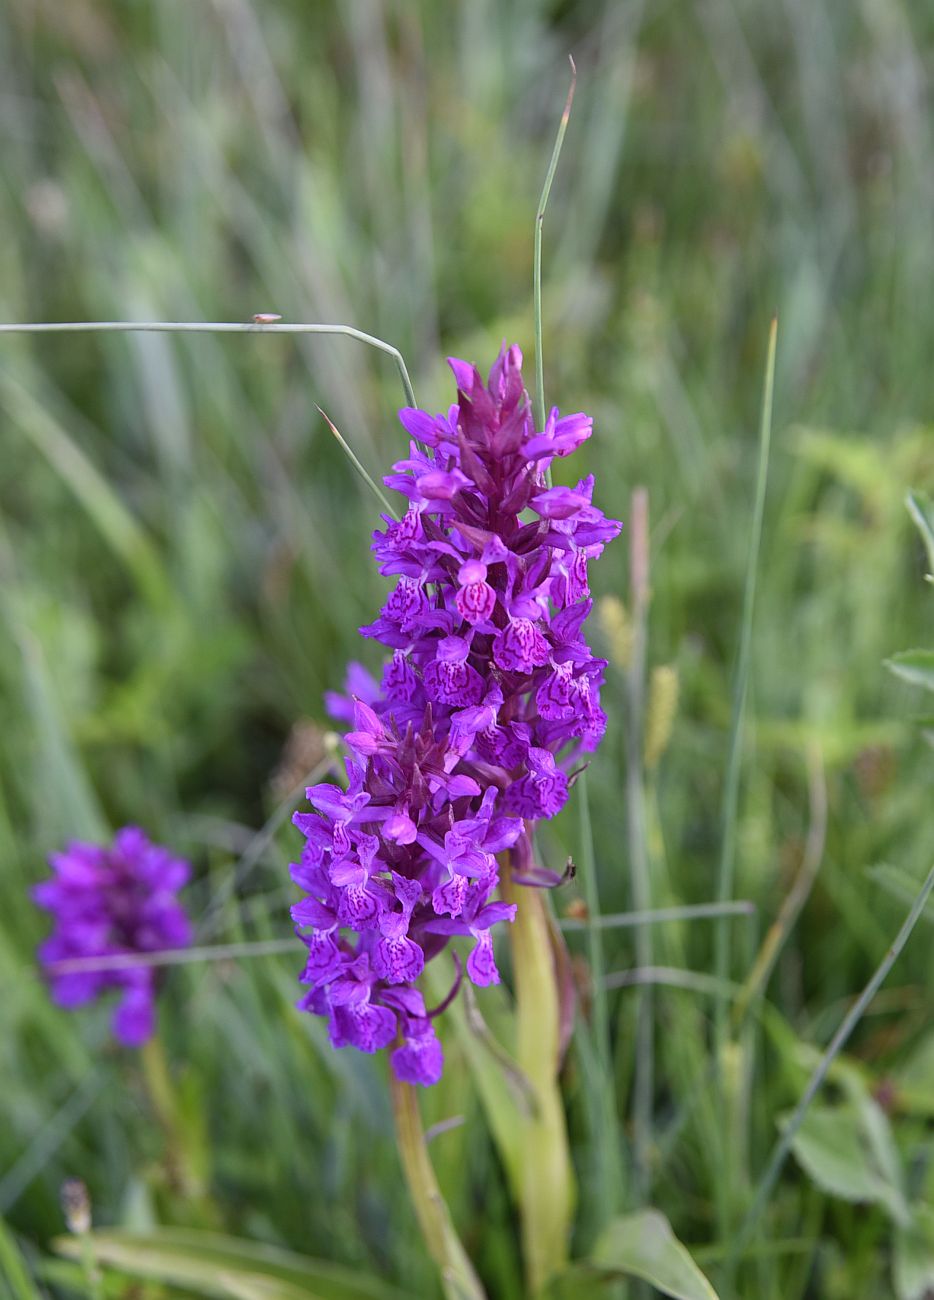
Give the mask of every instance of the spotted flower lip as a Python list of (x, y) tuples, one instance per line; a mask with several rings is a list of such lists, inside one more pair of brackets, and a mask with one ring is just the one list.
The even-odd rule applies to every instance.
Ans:
[[(156, 973), (151, 966), (92, 969), (91, 958), (126, 957), (189, 946), (192, 938), (191, 925), (176, 895), (189, 879), (190, 865), (168, 849), (152, 843), (140, 828), (129, 826), (117, 832), (110, 847), (76, 840), (49, 858), (54, 876), (33, 887), (32, 899), (55, 918), (52, 935), (40, 945), (37, 955), (49, 981), (53, 1000), (68, 1010), (85, 1004), (111, 988), (122, 993), (112, 1019), (113, 1034), (124, 1045), (137, 1048), (154, 1033)], [(77, 970), (59, 969), (63, 962), (88, 961), (87, 968)]]
[(390, 651), (379, 682), (357, 663), (349, 666), (348, 696), (328, 695), (331, 715), (348, 725), (347, 788), (324, 782), (306, 792), (314, 811), (293, 817), (307, 843), (291, 877), (308, 896), (291, 909), (307, 950), (302, 1008), (327, 1017), (332, 1044), (371, 1053), (392, 1045), (391, 1066), (404, 1081), (428, 1085), (440, 1078), (444, 1059), (432, 1019), (414, 983), (427, 963), (458, 935), (472, 940), (466, 977), (482, 987), (499, 981), (492, 937), (496, 925), (513, 921), (517, 909), (496, 899), (503, 854), (530, 864), (532, 823), (556, 815), (568, 798), (570, 764), (598, 744), (607, 723), (598, 701), (606, 662), (593, 656), (582, 632), (591, 606), (587, 568), (622, 527), (593, 505), (594, 479), (589, 475), (573, 487), (548, 485), (545, 472), (553, 460), (569, 456), (593, 435), (590, 416), (550, 411), (543, 430), (536, 430), (521, 375), (522, 351), (504, 345), (485, 382), (471, 363), (450, 359), (458, 401), (440, 415), (404, 407), (399, 419), (413, 441), (383, 481), (405, 500), (400, 519), (386, 514), (371, 543), (381, 573), (394, 583), (380, 612), (360, 633)]

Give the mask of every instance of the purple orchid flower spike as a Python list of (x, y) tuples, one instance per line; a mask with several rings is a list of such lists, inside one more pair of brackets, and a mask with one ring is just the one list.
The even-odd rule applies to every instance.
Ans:
[[(111, 846), (74, 841), (49, 858), (54, 877), (33, 887), (33, 901), (54, 915), (53, 934), (40, 945), (37, 956), (50, 983), (53, 1001), (68, 1010), (86, 1004), (109, 989), (122, 994), (112, 1018), (113, 1035), (125, 1046), (140, 1047), (155, 1030), (156, 970), (150, 966), (93, 969), (93, 959), (134, 956), (188, 947), (192, 937), (190, 922), (176, 896), (189, 879), (190, 864), (150, 840), (135, 826), (118, 831)], [(69, 971), (63, 964), (77, 960), (88, 963), (86, 969)]]
[(548, 883), (558, 875), (530, 867), (532, 822), (554, 816), (567, 800), (571, 767), (601, 738), (606, 723), (598, 702), (606, 662), (593, 656), (582, 633), (590, 609), (588, 567), (621, 528), (593, 505), (593, 476), (570, 487), (549, 487), (545, 474), (552, 461), (572, 454), (593, 434), (590, 416), (550, 411), (543, 430), (536, 430), (521, 375), (522, 355), (516, 346), (502, 349), (485, 384), (474, 365), (451, 359), (458, 400), (444, 415), (404, 408), (399, 417), (413, 443), (383, 482), (406, 500), (401, 520), (385, 517), (371, 544), (381, 571), (394, 585), (375, 621), (359, 630), (391, 652), (378, 685), (366, 670), (352, 664), (347, 697), (328, 695), (328, 712), (348, 725), (348, 789), (324, 783), (307, 791), (314, 811), (293, 817), (307, 843), (291, 877), (308, 895), (291, 913), (308, 947), (303, 1008), (328, 1017), (332, 1043), (370, 1052), (394, 1043), (390, 1062), (399, 1079), (427, 1085), (441, 1077), (441, 1048), (414, 982), (429, 962), (457, 935), (474, 939), (466, 973), (480, 987), (499, 981), (493, 946), (494, 926), (514, 919), (515, 905), (497, 901), (499, 855), (510, 854), (512, 878)]

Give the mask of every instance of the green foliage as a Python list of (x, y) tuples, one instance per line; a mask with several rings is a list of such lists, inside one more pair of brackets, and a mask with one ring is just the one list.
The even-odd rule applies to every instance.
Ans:
[(0, 1282), (3, 1288), (3, 1294), (9, 1296), (10, 1300), (40, 1300), (40, 1293), (30, 1276), (26, 1263), (5, 1223), (0, 1218)]
[[(934, 645), (919, 565), (934, 571), (931, 504), (908, 489), (934, 481), (930, 197), (934, 158), (924, 85), (934, 22), (927, 6), (711, 0), (703, 5), (478, 0), (195, 5), (179, 0), (10, 0), (0, 10), (5, 143), (0, 172), (0, 315), (4, 319), (249, 319), (257, 311), (358, 325), (401, 347), (425, 407), (449, 402), (446, 352), (487, 361), (505, 336), (532, 352), (531, 225), (573, 51), (579, 72), (575, 105), (544, 228), (543, 335), (547, 401), (595, 414), (595, 437), (582, 453), (608, 513), (627, 519), (632, 486), (649, 487), (652, 553), (647, 662), (677, 670), (680, 708), (671, 742), (644, 786), (652, 906), (702, 903), (714, 897), (731, 698), (757, 461), (755, 430), (770, 314), (781, 318), (773, 436), (735, 820), (735, 894), (755, 903), (756, 918), (734, 917), (725, 992), (740, 988), (791, 887), (816, 818), (807, 757), (816, 751), (827, 786), (827, 818), (813, 890), (740, 1034), (714, 1066), (709, 1040), (715, 927), (706, 919), (653, 926), (654, 1078), (648, 1190), (726, 1300), (875, 1300), (891, 1288), (920, 1297), (928, 1281), (932, 1176), (929, 953), (920, 932), (848, 1046), (872, 1094), (896, 1096), (885, 1115), (912, 1223), (895, 1227), (882, 1204), (846, 1202), (805, 1165), (787, 1166), (730, 1293), (722, 1222), (736, 1219), (806, 1078), (801, 1043), (823, 1047), (882, 955), (934, 851), (929, 752), (910, 722), (912, 690), (881, 667), (903, 647)], [(337, 687), (347, 658), (377, 659), (355, 634), (382, 598), (367, 546), (377, 507), (314, 408), (321, 405), (375, 481), (404, 450), (394, 361), (350, 340), (257, 336), (0, 338), (0, 861), (4, 870), (0, 916), (0, 1208), (32, 1258), (62, 1232), (57, 1187), (75, 1173), (89, 1184), (98, 1229), (134, 1229), (149, 1245), (192, 1223), (222, 1230), (232, 1251), (292, 1250), (421, 1297), (437, 1288), (402, 1187), (381, 1063), (331, 1050), (321, 1025), (293, 1011), (301, 952), (170, 970), (161, 997), (162, 1035), (174, 1092), (174, 1135), (154, 1113), (139, 1062), (107, 1045), (105, 1009), (67, 1016), (50, 1006), (31, 962), (44, 925), (27, 896), (63, 837), (136, 820), (195, 859), (194, 914), (210, 913), (212, 942), (287, 937), (285, 868), (296, 846), (285, 816), (256, 834), (327, 751), (322, 691)], [(523, 1104), (507, 982), (446, 1019), (447, 1078), (423, 1103), (432, 1159), (464, 1243), (491, 1296), (521, 1298), (514, 1199)], [(580, 1027), (561, 1075), (581, 1196), (572, 1257), (590, 1260), (617, 1210), (638, 1211), (630, 1178), (633, 1071), (635, 930), (567, 933), (581, 994)], [(621, 745), (625, 665), (613, 663), (605, 700), (612, 730), (587, 773), (594, 872), (556, 895), (559, 916), (593, 884), (604, 914), (632, 910)], [(816, 1112), (850, 1126), (871, 1176), (889, 1186), (860, 1109), (849, 1094)], [(625, 539), (594, 568), (595, 594), (631, 600)], [(541, 836), (548, 866), (581, 854), (576, 808)], [(626, 1284), (579, 1266), (564, 1293), (615, 1297)], [(81, 1293), (81, 1271), (60, 1260), (40, 1274), (54, 1300)], [(614, 983), (594, 1016), (586, 966), (595, 951)], [(272, 1274), (251, 1255), (230, 1284), (263, 1289)], [(104, 1262), (105, 1297), (126, 1297), (125, 1275)], [(166, 1300), (170, 1284), (150, 1273), (141, 1300)]]
[(922, 1207), (917, 1212), (914, 1220), (908, 1227), (897, 1229), (893, 1273), (893, 1280), (898, 1300), (925, 1300), (934, 1285), (934, 1215), (929, 1207)]
[(811, 1107), (793, 1143), (792, 1149), (800, 1164), (821, 1188), (834, 1196), (860, 1203), (873, 1203), (883, 1206), (901, 1227), (906, 1225), (908, 1217), (903, 1191), (889, 1168), (882, 1167), (859, 1113), (852, 1107), (815, 1106)]
[(924, 1300), (934, 1274), (934, 1216), (926, 1198), (910, 1205), (906, 1197), (907, 1179), (888, 1117), (867, 1091), (858, 1071), (844, 1065), (838, 1072), (849, 1100), (838, 1106), (812, 1106), (794, 1140), (792, 1148), (800, 1164), (819, 1187), (833, 1197), (880, 1206), (893, 1223), (893, 1282), (897, 1300)]
[(887, 661), (887, 666), (900, 678), (912, 685), (919, 686), (929, 691), (934, 691), (934, 650), (917, 649), (898, 652)]
[(621, 1217), (609, 1225), (597, 1242), (592, 1258), (594, 1266), (624, 1276), (637, 1277), (649, 1282), (664, 1295), (680, 1300), (717, 1300), (716, 1293), (693, 1261), (688, 1251), (675, 1237), (665, 1216), (656, 1210), (645, 1210), (635, 1214)]
[[(202, 1296), (215, 1297), (219, 1300), (401, 1300), (401, 1292), (365, 1275), (282, 1250), (251, 1244), (239, 1239), (182, 1229), (162, 1229), (141, 1234), (97, 1231), (89, 1236), (89, 1247), (97, 1265), (116, 1270), (126, 1278), (154, 1279)], [(63, 1255), (80, 1258), (83, 1243), (72, 1237), (62, 1237), (52, 1244)]]
[[(907, 509), (921, 536), (926, 551), (929, 569), (934, 571), (934, 507), (929, 497), (921, 493), (909, 492), (906, 501)], [(928, 572), (927, 581), (934, 581), (934, 572)]]

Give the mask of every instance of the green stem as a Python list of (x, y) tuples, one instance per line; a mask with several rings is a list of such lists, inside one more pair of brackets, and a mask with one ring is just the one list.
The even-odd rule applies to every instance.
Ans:
[[(626, 738), (626, 809), (629, 863), (632, 899), (636, 911), (644, 912), (651, 908), (651, 889), (646, 826), (646, 803), (643, 768), (647, 623), (649, 598), (649, 523), (647, 490), (640, 488), (632, 493), (631, 510), (630, 584), (632, 607), (632, 650), (626, 677), (627, 699)], [(635, 1189), (640, 1204), (646, 1201), (651, 1185), (650, 1160), (652, 1141), (654, 1077), (654, 997), (651, 984), (643, 985), (636, 996), (636, 1044), (634, 1070), (633, 1122)], [(650, 927), (642, 925), (636, 929), (635, 950), (637, 966), (645, 969), (653, 965), (653, 943)]]
[(170, 1141), (174, 1137), (175, 1121), (175, 1103), (174, 1092), (161, 1039), (155, 1034), (143, 1044), (140, 1050), (140, 1060), (147, 1089), (154, 1113)]
[[(551, 1277), (566, 1267), (574, 1193), (574, 1183), (563, 1103), (558, 1081), (560, 1062), (560, 1002), (545, 891), (516, 884), (507, 868), (501, 887), (503, 899), (517, 904), (516, 920), (510, 928), (513, 962), (517, 1020), (516, 1058), (534, 1094), (535, 1111), (520, 1120), (520, 1164), (522, 1239), (530, 1295), (539, 1296)], [(530, 855), (531, 847), (524, 837), (513, 853)]]
[(601, 1062), (609, 1073), (610, 1053), (610, 1040), (607, 992), (605, 985), (605, 960), (602, 936), (603, 920), (600, 913), (599, 891), (592, 833), (587, 775), (584, 771), (578, 781), (581, 839), (581, 878), (587, 911), (586, 920), (579, 922), (581, 928), (586, 928), (588, 953), (593, 989), (593, 1005), (594, 1039)]
[[(777, 319), (773, 318), (770, 328), (760, 425), (759, 452), (756, 490), (745, 580), (740, 637), (737, 661), (727, 769), (723, 795), (721, 852), (717, 876), (716, 902), (726, 902), (732, 893), (735, 868), (735, 839), (743, 728), (748, 681), (759, 552), (761, 539), (769, 458), (777, 335)], [(717, 925), (715, 940), (715, 974), (720, 981), (729, 979), (731, 926), (725, 916)], [(721, 1049), (729, 1032), (726, 999), (719, 999), (716, 1007), (717, 1047)]]
[(545, 213), (550, 193), (569, 120), (576, 83), (576, 69), (573, 59), (569, 56), (572, 72), (572, 79), (556, 136), (551, 157), (536, 212), (533, 242), (533, 301), (535, 344), (536, 385), (535, 408), (537, 428), (544, 432), (546, 416), (543, 369), (542, 310), (542, 280), (541, 275), (542, 253), (542, 231)]
[(616, 1102), (615, 1075), (611, 1043), (609, 1001), (603, 938), (604, 920), (600, 913), (598, 878), (593, 841), (587, 775), (584, 771), (577, 782), (580, 818), (581, 867), (580, 872), (588, 918), (579, 925), (586, 927), (592, 998), (592, 1034), (588, 1039), (585, 1026), (579, 1028), (592, 1129), (592, 1137), (595, 1154), (596, 1194), (592, 1201), (598, 1209), (597, 1221), (600, 1229), (622, 1208), (624, 1178), (621, 1154), (622, 1139)]
[(87, 1288), (89, 1300), (103, 1300), (103, 1290), (101, 1274), (95, 1254), (92, 1236), (90, 1231), (84, 1231), (79, 1234), (81, 1257), (81, 1264)]
[(828, 808), (826, 783), (820, 749), (814, 744), (809, 747), (807, 755), (811, 812), (811, 819), (801, 863), (794, 881), (749, 970), (739, 996), (732, 1005), (731, 1022), (734, 1032), (743, 1026), (754, 1001), (763, 995), (784, 943), (791, 932), (809, 896), (822, 861), (826, 836)]
[[(739, 643), (736, 666), (727, 767), (723, 789), (721, 850), (716, 880), (715, 899), (719, 904), (729, 899), (734, 889), (736, 839), (739, 786), (758, 567), (769, 463), (777, 334), (777, 318), (772, 319), (769, 336), (760, 423), (757, 477), (751, 532), (747, 557)], [(732, 1208), (728, 1189), (737, 1185), (735, 1163), (741, 1146), (734, 1139), (738, 1115), (724, 1086), (723, 1070), (730, 1042), (729, 1004), (724, 992), (717, 994), (714, 1007), (714, 1064), (717, 1096), (721, 1099), (719, 1121), (710, 1137), (717, 1152), (719, 1168), (717, 1176), (717, 1216), (721, 1235), (726, 1238), (731, 1230)], [(722, 917), (715, 928), (714, 971), (719, 988), (726, 989), (732, 966), (732, 928), (728, 918)]]
[(349, 337), (390, 355), (396, 363), (407, 400), (412, 407), (417, 405), (413, 387), (403, 358), (398, 349), (383, 340), (352, 327), (344, 325), (313, 323), (215, 322), (119, 322), (70, 322), (10, 323), (0, 324), (0, 333), (105, 332), (219, 333), (317, 334)]
[(393, 518), (397, 518), (395, 509), (376, 482), (366, 469), (342, 434), (321, 407), (316, 404), (316, 408), (327, 424), (331, 432), (361, 478), (375, 495), (385, 511)]
[(163, 1131), (165, 1142), (165, 1167), (168, 1178), (178, 1192), (193, 1206), (199, 1205), (205, 1198), (205, 1179), (198, 1170), (183, 1126), (180, 1122), (178, 1102), (161, 1039), (157, 1032), (141, 1047), (139, 1055), (146, 1087), (155, 1117)]
[[(550, 1278), (567, 1264), (574, 1185), (563, 1104), (558, 1082), (561, 1048), (561, 1002), (554, 952), (557, 931), (540, 890), (517, 886), (507, 865), (501, 890), (503, 898), (517, 903), (517, 915), (511, 931), (517, 1012), (517, 1059), (535, 1095), (535, 1113), (521, 1120), (520, 1161), (522, 1236), (530, 1293), (539, 1295)], [(535, 412), (538, 430), (544, 431), (546, 421), (543, 367), (542, 311), (542, 230), (546, 208), (569, 120), (576, 83), (576, 66), (570, 57), (572, 77), (536, 212), (533, 242), (533, 300), (536, 375)], [(531, 841), (523, 836), (513, 854), (531, 857)]]
[[(715, 919), (722, 916), (753, 916), (756, 911), (756, 904), (750, 900), (732, 900), (723, 904), (707, 903), (589, 916), (585, 919), (565, 917), (558, 922), (559, 929), (563, 931), (600, 930), (618, 928), (627, 928), (700, 919)], [(583, 785), (584, 777), (579, 778), (579, 786)], [(61, 966), (70, 965), (69, 963), (60, 963)]]
[(390, 1089), (400, 1156), (417, 1218), (427, 1249), (440, 1270), (446, 1300), (485, 1300), (485, 1293), (452, 1223), (448, 1208), (442, 1196), (429, 1156), (415, 1087), (399, 1080), (390, 1071)]

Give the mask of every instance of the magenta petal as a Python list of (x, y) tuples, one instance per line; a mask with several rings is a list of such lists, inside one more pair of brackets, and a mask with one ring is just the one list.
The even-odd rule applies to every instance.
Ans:
[(151, 1037), (155, 1028), (154, 1008), (151, 994), (148, 989), (144, 991), (132, 990), (127, 993), (115, 1011), (112, 1021), (113, 1032), (119, 1041), (128, 1047), (139, 1047)]
[(469, 977), (474, 984), (480, 986), (487, 986), (500, 983), (500, 977), (494, 956), (492, 939), (488, 930), (478, 932), (476, 944), (467, 959), (467, 972)]
[(390, 1061), (397, 1078), (404, 1082), (424, 1086), (432, 1086), (440, 1080), (443, 1069), (443, 1051), (431, 1024), (425, 1021), (426, 1029), (410, 1030), (405, 1034), (403, 1045), (392, 1053)]
[(403, 935), (396, 938), (383, 938), (376, 947), (374, 954), (374, 968), (379, 976), (391, 984), (397, 984), (415, 981), (424, 969), (424, 954), (418, 944)]

